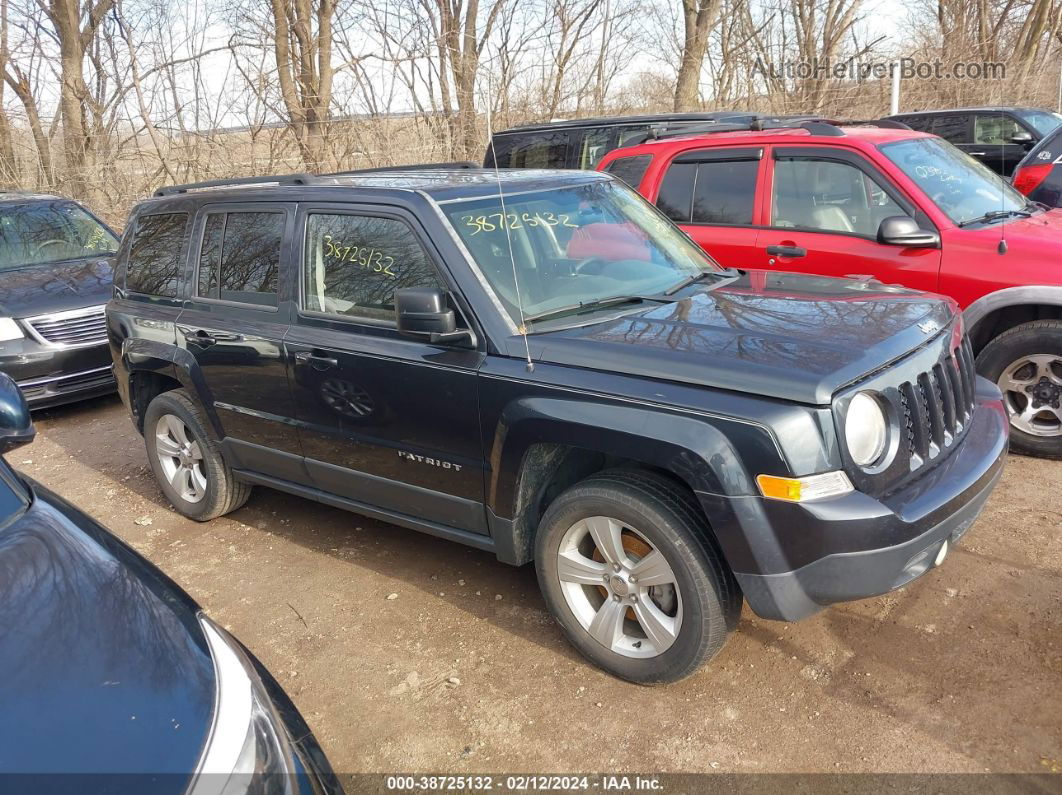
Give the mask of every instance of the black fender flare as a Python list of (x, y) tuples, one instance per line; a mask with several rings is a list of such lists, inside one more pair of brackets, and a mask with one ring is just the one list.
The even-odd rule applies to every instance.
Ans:
[[(219, 438), (223, 435), (220, 420), (214, 408), (209, 389), (200, 367), (194, 356), (187, 350), (169, 343), (131, 337), (122, 341), (121, 360), (127, 379), (135, 372), (157, 373), (176, 380), (202, 407)], [(121, 386), (128, 391), (128, 382)]]
[(512, 553), (506, 556), (526, 561), (532, 529), (519, 522), (517, 502), (526, 455), (537, 445), (554, 444), (630, 459), (667, 472), (683, 481), (702, 501), (715, 495), (748, 496), (756, 494), (755, 472), (777, 470), (762, 463), (767, 460), (778, 461), (782, 456), (768, 428), (744, 420), (701, 414), (681, 414), (654, 410), (635, 404), (590, 402), (584, 399), (535, 396), (516, 400), (505, 408), (496, 427), (490, 452), (490, 476), (486, 500), (491, 513), (507, 525), (512, 537), (495, 541)]

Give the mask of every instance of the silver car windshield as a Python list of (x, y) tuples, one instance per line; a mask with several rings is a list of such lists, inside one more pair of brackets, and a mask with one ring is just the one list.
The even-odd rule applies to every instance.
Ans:
[(525, 320), (569, 307), (611, 306), (624, 296), (659, 296), (706, 273), (722, 273), (719, 267), (677, 227), (628, 187), (613, 181), (598, 181), (567, 187), (513, 193), (504, 197), (504, 214), (498, 195), (443, 204), (444, 213), (516, 326)]
[(966, 223), (995, 212), (1021, 212), (1027, 203), (1026, 199), (1000, 176), (981, 163), (942, 139), (925, 137), (909, 139), (881, 145), (880, 150), (926, 193), (928, 197), (956, 224)]

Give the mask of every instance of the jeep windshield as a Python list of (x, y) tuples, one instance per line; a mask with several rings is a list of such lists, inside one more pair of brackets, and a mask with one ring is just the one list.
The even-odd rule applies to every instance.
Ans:
[(694, 281), (727, 275), (680, 230), (626, 186), (610, 181), (596, 181), (576, 185), (504, 194), (504, 213), (498, 195), (453, 201), (443, 204), (445, 214), (514, 324), (546, 320), (655, 301), (671, 301), (670, 293)]
[(113, 255), (117, 249), (117, 237), (90, 214), (72, 203), (39, 202), (0, 207), (0, 271), (88, 257)]
[(914, 138), (881, 145), (880, 150), (923, 190), (942, 212), (958, 225), (993, 221), (1015, 216), (1031, 214), (1026, 198), (986, 166), (942, 139), (936, 138)]

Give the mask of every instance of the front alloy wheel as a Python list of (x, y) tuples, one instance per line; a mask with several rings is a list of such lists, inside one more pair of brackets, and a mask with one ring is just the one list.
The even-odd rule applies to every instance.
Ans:
[(655, 657), (670, 648), (678, 636), (682, 618), (682, 607), (675, 574), (661, 552), (636, 530), (613, 518), (595, 515), (577, 522), (565, 533), (558, 555), (558, 573), (566, 602), (583, 628), (606, 649), (628, 657)]
[(556, 496), (543, 515), (535, 539), (535, 561), (539, 582), (546, 604), (574, 647), (594, 663), (617, 676), (641, 684), (672, 682), (689, 675), (719, 650), (739, 618), (742, 594), (693, 495), (683, 485), (658, 474), (639, 470), (609, 470), (592, 476)]

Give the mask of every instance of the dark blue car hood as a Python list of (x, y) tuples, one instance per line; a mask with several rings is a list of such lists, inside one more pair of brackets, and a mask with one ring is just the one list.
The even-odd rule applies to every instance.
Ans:
[(0, 270), (0, 316), (23, 318), (104, 304), (110, 299), (113, 289), (113, 258), (96, 256), (89, 258)]
[(212, 661), (197, 619), (197, 605), (171, 581), (106, 530), (38, 485), (31, 484), (35, 497), (27, 511), (0, 531), (0, 774), (36, 772), (87, 772), (152, 774), (151, 792), (183, 792), (197, 763), (212, 717), (215, 683)]
[[(827, 404), (837, 390), (921, 347), (953, 324), (957, 308), (951, 299), (868, 281), (760, 271), (741, 271), (732, 280), (697, 287), (672, 304), (648, 304), (610, 319), (605, 311), (600, 322), (530, 336), (532, 357), (547, 362), (770, 396), (810, 404)], [(523, 339), (510, 339), (509, 354), (523, 356)]]

